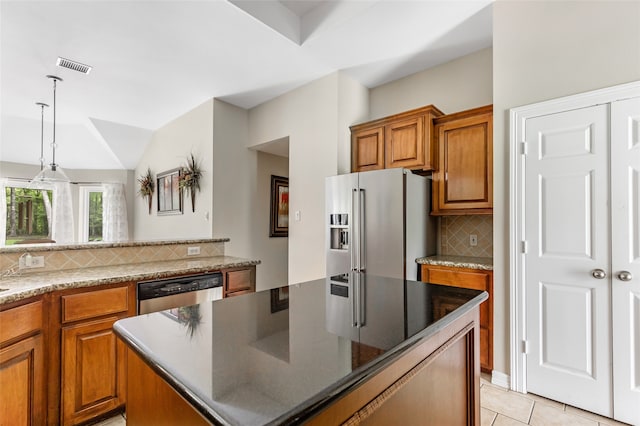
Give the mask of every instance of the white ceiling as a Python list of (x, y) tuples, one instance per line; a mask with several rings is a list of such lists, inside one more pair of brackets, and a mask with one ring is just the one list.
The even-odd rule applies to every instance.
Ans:
[[(53, 103), (52, 82), (45, 75), (53, 74), (64, 78), (57, 88), (56, 138), (58, 163), (65, 168), (102, 169), (134, 169), (153, 131), (208, 99), (215, 97), (244, 108), (250, 108), (330, 73), (341, 70), (366, 86), (371, 88), (490, 46), (492, 42), (491, 23), (491, 0), (460, 1), (456, 0), (363, 0), (321, 1), (270, 0), (130, 1), (2, 1), (0, 5), (0, 90), (1, 96), (0, 161), (39, 164), (40, 148), (40, 109), (35, 102)], [(59, 55), (94, 67), (88, 75), (55, 66)], [(52, 108), (45, 110), (45, 152), (50, 153)]]

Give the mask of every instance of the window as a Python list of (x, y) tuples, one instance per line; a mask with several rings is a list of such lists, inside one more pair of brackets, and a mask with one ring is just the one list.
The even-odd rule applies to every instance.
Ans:
[(79, 186), (79, 228), (78, 233), (80, 242), (94, 242), (103, 240), (103, 198), (104, 188), (101, 186)]
[(30, 189), (27, 182), (8, 182), (5, 187), (6, 203), (6, 225), (4, 230), (6, 239), (4, 244), (9, 245), (23, 243), (39, 243), (51, 241), (52, 219), (53, 191), (46, 189)]

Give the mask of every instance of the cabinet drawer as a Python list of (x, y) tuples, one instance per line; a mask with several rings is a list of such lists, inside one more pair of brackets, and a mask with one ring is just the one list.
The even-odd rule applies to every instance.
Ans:
[(474, 272), (457, 271), (429, 268), (427, 268), (428, 274), (425, 278), (429, 282), (435, 284), (451, 285), (454, 286), (479, 290), (487, 290), (489, 279), (489, 274)]
[(226, 288), (227, 292), (248, 291), (252, 290), (251, 269), (246, 270), (230, 271), (226, 273)]
[(28, 334), (42, 329), (43, 323), (43, 303), (42, 300), (0, 312), (0, 344), (14, 339), (20, 336)]
[(128, 287), (118, 287), (109, 289), (90, 291), (78, 294), (62, 296), (62, 322), (64, 323), (127, 311), (129, 307), (128, 302)]

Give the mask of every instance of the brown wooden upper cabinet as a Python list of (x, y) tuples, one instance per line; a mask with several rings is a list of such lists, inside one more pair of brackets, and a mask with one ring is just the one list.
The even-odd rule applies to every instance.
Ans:
[(493, 130), (492, 125), (493, 109), (492, 105), (482, 107), (434, 118), (434, 138), (438, 153), (438, 170), (433, 173), (432, 214), (437, 215), (492, 214), (493, 202), (493, 146), (492, 142)]
[(432, 143), (433, 119), (444, 114), (432, 104), (420, 108), (368, 122), (351, 126), (352, 164), (351, 168), (353, 172), (402, 167), (407, 169), (428, 171), (436, 169), (435, 147)]

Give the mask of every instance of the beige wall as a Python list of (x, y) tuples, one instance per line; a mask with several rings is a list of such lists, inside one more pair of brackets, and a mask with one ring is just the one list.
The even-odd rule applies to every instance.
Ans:
[(249, 119), (248, 111), (218, 100), (214, 100), (214, 127), (213, 150), (214, 174), (213, 235), (223, 235), (230, 238), (225, 250), (226, 254), (260, 260), (261, 264), (257, 266), (256, 283), (256, 291), (287, 285), (288, 243), (287, 238), (269, 238), (270, 201), (270, 175), (288, 176), (288, 159), (248, 149)]
[(256, 176), (257, 184), (256, 205), (253, 210), (253, 221), (255, 228), (252, 234), (252, 244), (260, 254), (261, 263), (258, 267), (259, 272), (256, 285), (258, 291), (269, 288), (281, 287), (288, 284), (288, 237), (269, 237), (271, 179), (272, 175), (289, 177), (289, 161), (288, 157), (282, 157), (262, 152), (257, 152), (257, 172)]
[[(325, 276), (324, 205), (324, 191), (325, 177), (337, 174), (339, 164), (346, 164), (349, 160), (342, 157), (348, 152), (344, 145), (349, 143), (349, 129), (343, 123), (354, 123), (362, 119), (366, 105), (366, 90), (341, 73), (334, 73), (253, 108), (249, 113), (249, 147), (285, 137), (289, 137), (289, 178), (290, 204), (288, 274), (289, 283), (296, 283)], [(293, 220), (296, 211), (300, 211), (300, 221)]]
[[(196, 197), (196, 211), (192, 213), (190, 197), (185, 197), (184, 215), (157, 216), (157, 187), (151, 214), (149, 215), (147, 201), (136, 195), (134, 202), (134, 238), (139, 240), (200, 238), (208, 238), (213, 236), (212, 232), (211, 217), (213, 205), (212, 185), (213, 181), (213, 100), (209, 100), (159, 129), (154, 134), (144, 154), (135, 171), (136, 179), (147, 172), (149, 166), (154, 177), (159, 173), (185, 165), (191, 152), (199, 161), (204, 173), (201, 183), (201, 190)], [(136, 194), (139, 185), (136, 180)], [(225, 237), (228, 235), (214, 235), (218, 237)]]
[(492, 49), (488, 48), (449, 62), (414, 74), (372, 89), (370, 93), (370, 120), (431, 104), (448, 114), (492, 103)]
[(508, 109), (519, 106), (632, 81), (640, 79), (640, 2), (612, 1), (542, 1), (516, 2), (499, 0), (494, 2), (493, 29), (494, 167), (494, 331), (494, 368), (509, 375), (509, 244), (509, 182)]

